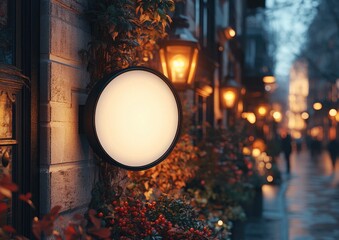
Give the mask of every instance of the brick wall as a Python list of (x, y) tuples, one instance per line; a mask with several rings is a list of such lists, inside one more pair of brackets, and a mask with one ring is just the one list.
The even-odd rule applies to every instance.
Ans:
[(90, 193), (94, 179), (94, 168), (92, 160), (92, 154), (84, 135), (78, 135), (78, 106), (85, 103), (87, 96), (85, 89), (89, 79), (86, 69), (79, 56), (78, 52), (87, 46), (90, 38), (89, 27), (86, 23), (82, 14), (87, 5), (87, 0), (41, 0), (41, 43), (40, 52), (41, 56), (40, 97), (40, 197), (41, 214), (49, 211), (51, 207), (58, 205), (62, 206), (62, 211), (68, 213), (86, 208), (90, 198)]

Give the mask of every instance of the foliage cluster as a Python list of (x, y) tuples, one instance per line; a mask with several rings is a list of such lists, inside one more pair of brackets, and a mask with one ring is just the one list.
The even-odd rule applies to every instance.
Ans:
[(232, 129), (227, 130), (223, 129), (210, 129), (209, 134), (205, 141), (201, 143), (200, 148), (202, 150), (200, 154), (199, 169), (194, 179), (188, 183), (187, 191), (193, 195), (192, 204), (204, 215), (207, 220), (220, 219), (225, 223), (238, 220), (244, 220), (245, 214), (243, 207), (251, 201), (254, 195), (254, 191), (256, 187), (261, 187), (262, 182), (255, 165), (255, 160), (250, 156), (244, 155), (242, 151), (243, 147), (250, 144), (247, 138), (246, 129), (244, 125), (239, 123)]
[(154, 51), (157, 47), (157, 41), (165, 37), (167, 32), (165, 30), (171, 21), (169, 13), (174, 10), (174, 0), (164, 0), (160, 1), (156, 0), (91, 0), (89, 4), (89, 9), (86, 14), (91, 26), (92, 36), (92, 40), (89, 44), (89, 48), (81, 52), (88, 62), (88, 70), (91, 76), (91, 82), (89, 88), (98, 80), (114, 71), (131, 66), (143, 65), (154, 58)]

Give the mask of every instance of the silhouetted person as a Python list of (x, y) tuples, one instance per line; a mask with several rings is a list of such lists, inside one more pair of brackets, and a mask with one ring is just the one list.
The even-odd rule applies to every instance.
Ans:
[(290, 171), (290, 157), (292, 150), (291, 136), (285, 131), (282, 131), (281, 134), (281, 149), (284, 155), (286, 163), (286, 171), (289, 175)]
[(337, 159), (339, 145), (337, 140), (335, 139), (331, 139), (328, 144), (327, 147), (332, 163), (333, 169), (333, 173), (335, 169), (336, 157)]

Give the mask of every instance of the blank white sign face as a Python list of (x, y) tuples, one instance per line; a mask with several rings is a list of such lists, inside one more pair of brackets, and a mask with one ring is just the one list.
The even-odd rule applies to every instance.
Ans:
[(158, 76), (150, 72), (138, 69), (125, 72), (114, 78), (103, 90), (98, 99), (94, 114), (94, 123), (98, 139), (102, 147), (110, 157), (119, 163), (133, 168), (143, 167), (152, 163), (160, 159), (171, 147), (177, 136), (178, 132), (180, 118), (178, 109), (180, 109), (173, 93), (169, 86)]

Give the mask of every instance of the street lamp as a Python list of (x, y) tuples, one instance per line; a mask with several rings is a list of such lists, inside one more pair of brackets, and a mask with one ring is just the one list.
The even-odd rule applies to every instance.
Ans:
[(222, 85), (220, 89), (221, 93), (221, 98), (222, 106), (227, 109), (231, 109), (235, 106), (239, 99), (241, 89), (241, 85), (233, 79), (229, 79), (226, 83)]
[(164, 75), (170, 79), (177, 90), (182, 91), (192, 86), (195, 74), (198, 59), (199, 45), (197, 40), (188, 29), (189, 25), (187, 17), (179, 13), (181, 11), (180, 7), (181, 6), (177, 4), (175, 13), (172, 19), (173, 19), (172, 27), (167, 39), (161, 42), (159, 52), (162, 68)]

